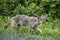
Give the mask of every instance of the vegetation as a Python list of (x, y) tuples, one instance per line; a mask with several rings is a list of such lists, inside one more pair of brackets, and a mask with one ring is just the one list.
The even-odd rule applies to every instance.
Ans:
[[(2, 34), (10, 34), (10, 35), (20, 35), (20, 36), (22, 35), (26, 37), (29, 36), (29, 38), (25, 39), (28, 40), (29, 38), (32, 38), (31, 40), (33, 40), (33, 38), (34, 38), (35, 40), (40, 40), (40, 37), (42, 40), (60, 40), (60, 0), (0, 0), (0, 35), (1, 35), (0, 38), (1, 38)], [(27, 27), (22, 27), (22, 28), (20, 28), (17, 32), (16, 28), (15, 29), (7, 28), (7, 29), (4, 29), (4, 26), (5, 26), (6, 22), (13, 16), (17, 15), (17, 14), (24, 14), (29, 16), (41, 16), (42, 15), (48, 14), (48, 17), (47, 20), (45, 21), (45, 23), (42, 23), (42, 24), (38, 25), (39, 28), (44, 32), (41, 34), (39, 32), (37, 32), (34, 30), (32, 31), (32, 33), (27, 32), (28, 29)], [(51, 39), (45, 39), (45, 38), (51, 38)], [(33, 37), (34, 36), (34, 37)]]

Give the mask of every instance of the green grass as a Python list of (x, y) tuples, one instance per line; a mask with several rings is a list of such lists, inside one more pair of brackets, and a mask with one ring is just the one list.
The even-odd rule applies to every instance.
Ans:
[[(8, 17), (4, 18), (0, 17), (0, 35), (1, 37), (3, 33), (4, 36), (4, 34), (8, 35), (6, 34), (13, 35), (12, 38), (17, 35), (20, 36), (18, 35), (23, 36), (25, 36), (23, 37), (27, 40), (60, 40), (60, 20), (58, 19), (57, 19), (53, 21), (49, 21), (47, 22), (46, 20), (46, 22), (39, 25), (38, 24), (38, 28), (40, 28), (41, 29), (43, 33), (41, 34), (38, 32), (34, 30), (30, 33), (28, 32), (28, 28), (24, 26), (21, 28), (18, 29), (20, 30), (16, 30), (16, 28), (14, 29), (9, 28), (9, 27), (6, 29), (4, 29), (4, 27), (6, 23), (9, 18), (10, 17), (6, 18)], [(53, 28), (54, 26), (54, 30)]]

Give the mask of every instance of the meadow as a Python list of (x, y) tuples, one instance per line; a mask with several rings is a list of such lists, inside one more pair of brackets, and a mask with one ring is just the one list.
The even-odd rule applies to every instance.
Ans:
[[(60, 40), (60, 0), (0, 0), (0, 40)], [(20, 30), (15, 30), (18, 28), (11, 29), (13, 28), (7, 27), (9, 28), (5, 29), (4, 28), (8, 20), (12, 17), (18, 14), (22, 14), (30, 16), (36, 16), (37, 17), (43, 15), (48, 14), (48, 16), (45, 22), (39, 25), (38, 24), (38, 29), (39, 27), (42, 31), (42, 34), (41, 34), (35, 30), (32, 30), (31, 34), (29, 31), (28, 33), (28, 28), (29, 27), (25, 26), (22, 27), (18, 29)]]
[(28, 29), (27, 26), (22, 26), (24, 27), (19, 28), (19, 30), (16, 30), (16, 28), (12, 29), (9, 27), (6, 29), (4, 29), (4, 27), (7, 22), (10, 18), (11, 17), (4, 17), (6, 18), (0, 17), (0, 40), (60, 40), (60, 20), (59, 19), (53, 20), (49, 20), (39, 25), (38, 24), (38, 28), (40, 28), (41, 29), (43, 33), (41, 34), (38, 32), (34, 30), (30, 33), (29, 31), (28, 33)]

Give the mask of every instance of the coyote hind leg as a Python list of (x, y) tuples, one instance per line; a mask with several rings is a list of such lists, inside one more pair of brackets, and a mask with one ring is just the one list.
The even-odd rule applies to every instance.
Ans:
[(9, 27), (13, 28), (17, 26), (17, 23), (15, 21), (11, 21), (10, 23), (10, 21), (6, 24), (5, 29), (9, 26)]
[(10, 22), (9, 22), (5, 25), (4, 29), (6, 29), (10, 24)]

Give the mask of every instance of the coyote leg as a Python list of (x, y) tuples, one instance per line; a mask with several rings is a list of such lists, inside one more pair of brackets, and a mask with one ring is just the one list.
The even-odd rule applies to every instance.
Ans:
[(10, 24), (10, 22), (9, 22), (5, 25), (4, 29), (6, 29)]
[(42, 34), (42, 30), (36, 27), (35, 27), (32, 29), (36, 30)]
[(31, 28), (29, 26), (28, 28), (28, 33), (30, 33), (31, 32)]
[(38, 28), (35, 29), (42, 34), (42, 30)]

